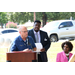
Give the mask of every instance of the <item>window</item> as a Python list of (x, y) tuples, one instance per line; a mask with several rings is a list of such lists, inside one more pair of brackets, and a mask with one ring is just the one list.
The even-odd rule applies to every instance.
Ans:
[(69, 27), (73, 26), (72, 22), (66, 22), (68, 26)]
[(2, 34), (8, 33), (8, 30), (4, 30), (3, 32), (2, 30)]
[(1, 32), (3, 33), (2, 34), (8, 33), (17, 32), (19, 31), (15, 30), (5, 30)]
[(19, 31), (16, 30), (8, 30), (8, 33), (17, 32)]
[(67, 23), (66, 22), (62, 22), (59, 27), (63, 28), (66, 27), (67, 27)]
[(70, 21), (66, 22), (62, 22), (59, 27), (62, 28), (67, 27), (69, 27), (73, 26), (72, 22)]

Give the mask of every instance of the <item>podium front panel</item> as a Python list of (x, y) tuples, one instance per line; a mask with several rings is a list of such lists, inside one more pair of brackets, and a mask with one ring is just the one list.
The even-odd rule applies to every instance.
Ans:
[(29, 62), (36, 61), (36, 53), (34, 52), (25, 52), (19, 51), (21, 52), (18, 51), (14, 51), (16, 52), (7, 52), (6, 55), (7, 62)]

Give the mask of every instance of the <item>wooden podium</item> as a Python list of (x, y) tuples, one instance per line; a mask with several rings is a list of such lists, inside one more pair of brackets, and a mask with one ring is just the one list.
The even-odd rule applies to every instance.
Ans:
[(15, 51), (13, 52), (7, 52), (6, 54), (6, 58), (7, 62), (36, 62), (37, 61), (36, 58), (36, 52), (29, 52), (19, 51)]

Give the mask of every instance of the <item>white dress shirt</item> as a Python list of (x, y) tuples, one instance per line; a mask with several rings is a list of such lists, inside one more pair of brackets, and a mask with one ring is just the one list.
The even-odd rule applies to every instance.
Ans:
[[(35, 37), (36, 40), (36, 33), (38, 33), (38, 42), (39, 44), (41, 39), (40, 36), (40, 31), (36, 32), (33, 30)], [(37, 52), (37, 54), (40, 54), (40, 52)]]
[(33, 29), (34, 33), (36, 39), (36, 32), (38, 34), (38, 43), (40, 43), (40, 39), (41, 41), (40, 36), (40, 32), (41, 31), (35, 32)]

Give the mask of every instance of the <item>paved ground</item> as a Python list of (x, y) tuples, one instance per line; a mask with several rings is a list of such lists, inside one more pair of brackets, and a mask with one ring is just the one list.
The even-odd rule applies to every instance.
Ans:
[[(66, 40), (60, 40), (57, 42), (61, 42), (70, 41), (68, 39)], [(74, 39), (73, 41), (75, 41)]]

